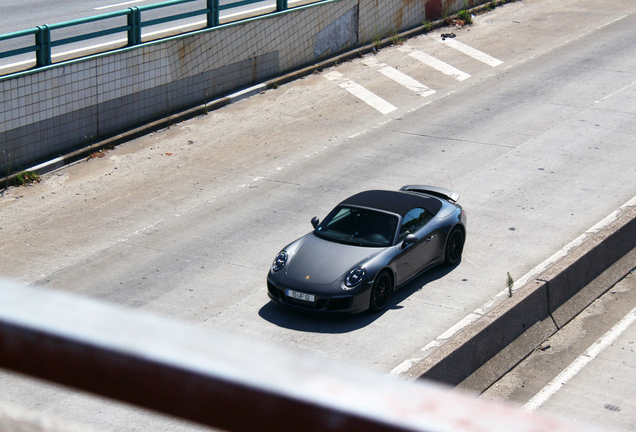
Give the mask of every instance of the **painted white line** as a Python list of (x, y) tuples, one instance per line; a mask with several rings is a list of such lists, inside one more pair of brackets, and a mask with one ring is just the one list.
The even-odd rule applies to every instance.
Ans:
[[(583, 243), (586, 238), (596, 233), (609, 225), (616, 220), (621, 212), (626, 208), (636, 206), (636, 196), (635, 196), (602, 220), (590, 228), (585, 233), (578, 237), (552, 256), (531, 270), (522, 277), (515, 281), (513, 289), (513, 293), (525, 285), (528, 281), (541, 273), (559, 259), (567, 255), (567, 252)], [(501, 291), (479, 308), (474, 311), (435, 339), (419, 350), (425, 352), (433, 348), (437, 348), (444, 343), (452, 336), (476, 321), (494, 307), (508, 297), (508, 288)], [(406, 360), (392, 370), (388, 375), (395, 376), (399, 376), (407, 372), (415, 364), (426, 357), (420, 353), (411, 358)]]
[(400, 47), (399, 51), (403, 52), (423, 63), (445, 74), (454, 78), (459, 81), (462, 81), (470, 78), (470, 75), (442, 61), (423, 52), (407, 47)]
[(388, 102), (356, 83), (350, 80), (348, 80), (340, 73), (336, 71), (333, 71), (323, 75), (327, 79), (333, 81), (338, 81), (339, 86), (369, 105), (383, 114), (387, 114), (393, 111), (397, 110), (397, 108)]
[(333, 81), (344, 79), (344, 75), (339, 72), (335, 71), (333, 71), (322, 75), (327, 79)]
[(628, 88), (635, 85), (636, 83), (636, 81), (606, 96), (597, 101), (593, 102), (596, 104), (605, 101), (605, 100), (610, 98), (618, 93), (619, 93)]
[(423, 97), (429, 96), (435, 93), (435, 91), (407, 75), (401, 72), (396, 69), (389, 66), (386, 66), (378, 70), (379, 72), (401, 85), (418, 94)]
[(376, 67), (381, 68), (377, 71), (401, 85), (418, 94), (424, 97), (434, 94), (436, 91), (431, 89), (423, 84), (398, 70), (383, 63), (379, 63), (376, 58), (370, 58), (362, 61), (363, 64), (370, 67)]
[(388, 102), (356, 83), (350, 80), (348, 80), (337, 84), (342, 88), (346, 90), (383, 114), (387, 114), (393, 111), (397, 110), (397, 108)]
[(545, 387), (523, 406), (523, 410), (532, 411), (537, 409), (550, 398), (572, 378), (578, 374), (581, 370), (608, 346), (612, 343), (626, 330), (636, 321), (636, 307), (631, 312), (602, 337), (593, 344), (585, 353), (580, 356), (573, 362)]
[(448, 38), (439, 41), (443, 43), (450, 47), (467, 55), (492, 67), (495, 67), (503, 63), (503, 62), (491, 56), (454, 39)]
[(457, 333), (468, 326), (476, 321), (483, 315), (478, 313), (473, 312), (438, 337), (441, 340), (445, 340), (450, 338)]
[(94, 10), (101, 10), (105, 9), (118, 7), (123, 6), (130, 4), (137, 3), (145, 1), (146, 0), (132, 0), (126, 2), (115, 4), (104, 6), (94, 8)]
[(246, 98), (250, 97), (262, 92), (266, 91), (267, 88), (265, 84), (261, 83), (242, 90), (227, 96), (230, 101), (230, 103), (234, 103)]

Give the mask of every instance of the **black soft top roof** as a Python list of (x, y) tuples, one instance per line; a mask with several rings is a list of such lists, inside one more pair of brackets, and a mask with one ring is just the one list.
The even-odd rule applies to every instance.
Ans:
[(397, 213), (403, 217), (414, 208), (423, 208), (434, 215), (438, 213), (442, 206), (442, 202), (438, 198), (431, 197), (416, 193), (397, 191), (373, 190), (359, 193), (348, 198), (340, 203), (342, 205), (350, 205), (366, 207)]

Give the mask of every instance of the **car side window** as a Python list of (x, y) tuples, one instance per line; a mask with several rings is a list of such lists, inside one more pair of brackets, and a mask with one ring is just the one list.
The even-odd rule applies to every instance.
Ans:
[(432, 214), (426, 210), (422, 208), (414, 208), (407, 213), (403, 218), (402, 225), (400, 229), (399, 238), (400, 241), (404, 239), (408, 234), (414, 234), (428, 223), (432, 217)]

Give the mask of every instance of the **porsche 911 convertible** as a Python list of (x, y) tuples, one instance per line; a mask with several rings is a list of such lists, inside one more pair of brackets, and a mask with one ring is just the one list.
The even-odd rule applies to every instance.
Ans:
[(454, 266), (460, 262), (466, 235), (466, 213), (456, 202), (460, 196), (442, 187), (406, 185), (398, 191), (375, 190), (358, 193), (338, 204), (321, 223), (316, 216), (311, 220), (314, 231), (288, 245), (278, 253), (269, 271), (267, 279), (268, 295), (273, 302), (288, 307), (319, 312), (343, 312), (356, 313), (370, 309), (375, 312), (383, 311), (388, 305), (392, 292), (425, 271), (439, 264)]

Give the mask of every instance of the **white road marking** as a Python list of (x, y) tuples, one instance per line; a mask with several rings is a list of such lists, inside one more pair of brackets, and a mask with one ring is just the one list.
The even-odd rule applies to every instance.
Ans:
[(604, 101), (605, 100), (610, 98), (616, 94), (619, 93), (628, 88), (635, 85), (636, 83), (636, 81), (606, 96), (597, 101), (593, 102), (596, 104)]
[(608, 346), (612, 343), (626, 330), (636, 321), (636, 307), (631, 312), (602, 337), (593, 344), (585, 353), (580, 356), (573, 362), (528, 402), (523, 406), (523, 410), (530, 411), (536, 410), (551, 397), (571, 379), (575, 376), (590, 362)]
[(115, 4), (98, 7), (94, 8), (94, 10), (101, 10), (105, 9), (118, 7), (123, 6), (130, 4), (137, 3), (145, 1), (146, 0), (132, 0), (126, 2)]
[(392, 67), (387, 66), (380, 69), (379, 72), (389, 78), (421, 96), (426, 97), (435, 93), (435, 91), (422, 84), (416, 80)]
[(503, 63), (503, 62), (491, 56), (454, 39), (448, 38), (439, 41), (450, 47), (467, 55), (492, 67), (495, 67)]
[(379, 63), (375, 58), (370, 58), (361, 62), (370, 67), (380, 67), (378, 71), (395, 82), (424, 97), (434, 94), (436, 91), (431, 89), (418, 81), (396, 69), (383, 63)]
[[(453, 336), (483, 316), (496, 305), (509, 296), (508, 288), (505, 288), (482, 306), (474, 311), (435, 339), (419, 350), (421, 352), (411, 358), (406, 360), (392, 370), (388, 375), (395, 376), (399, 376), (407, 372), (415, 364), (422, 360), (426, 357), (425, 352), (440, 346)], [(583, 243), (586, 237), (593, 235), (613, 222), (617, 219), (621, 211), (626, 208), (636, 206), (636, 196), (635, 196), (591, 228), (571, 242), (555, 254), (531, 270), (522, 277), (515, 281), (512, 291), (514, 293), (522, 287), (531, 279), (535, 277), (544, 271), (548, 267), (559, 259), (567, 255), (567, 252)]]
[(470, 78), (470, 75), (438, 59), (426, 53), (407, 47), (400, 47), (399, 51), (403, 52), (423, 63), (445, 74), (454, 78), (459, 81), (462, 81)]
[(324, 77), (329, 80), (334, 81), (344, 79), (344, 75), (339, 72), (335, 71), (334, 71), (324, 74)]
[(332, 81), (337, 81), (339, 86), (369, 105), (383, 114), (387, 114), (393, 111), (397, 110), (397, 108), (388, 102), (353, 81), (347, 79), (340, 73), (335, 70), (324, 75), (325, 78)]

